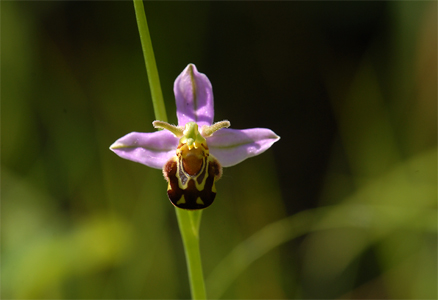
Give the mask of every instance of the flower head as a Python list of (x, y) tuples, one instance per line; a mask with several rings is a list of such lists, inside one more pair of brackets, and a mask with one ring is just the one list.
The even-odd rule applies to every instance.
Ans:
[(162, 169), (165, 178), (168, 182), (168, 195), (171, 202), (177, 207), (187, 209), (200, 209), (208, 207), (213, 202), (216, 195), (215, 183), (221, 176), (223, 167), (232, 166), (248, 158), (262, 153), (280, 138), (272, 131), (264, 128), (256, 128), (240, 130), (229, 129), (230, 122), (224, 121), (213, 123), (214, 113), (213, 93), (211, 84), (207, 76), (198, 72), (194, 64), (189, 64), (174, 82), (174, 90), (177, 109), (178, 127), (161, 121), (153, 121), (154, 128), (166, 129), (150, 133), (131, 132), (118, 140), (109, 148), (120, 157), (146, 165), (153, 168)]

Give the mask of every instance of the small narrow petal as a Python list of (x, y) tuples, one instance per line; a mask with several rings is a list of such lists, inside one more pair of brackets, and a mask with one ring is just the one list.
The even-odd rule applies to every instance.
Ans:
[(183, 126), (188, 122), (196, 122), (200, 127), (204, 125), (211, 125), (214, 117), (214, 106), (212, 86), (209, 80), (205, 74), (199, 73), (195, 65), (189, 64), (177, 78), (174, 84), (174, 92), (176, 100), (178, 124), (179, 126)]
[(209, 137), (215, 132), (223, 128), (227, 128), (231, 125), (229, 121), (225, 120), (223, 121), (217, 122), (210, 126), (207, 126), (205, 125), (201, 127), (201, 134), (205, 137)]
[(169, 131), (174, 135), (179, 138), (179, 137), (183, 136), (184, 128), (185, 127), (181, 127), (170, 124), (166, 122), (160, 121), (155, 121), (151, 124), (153, 124), (154, 128), (160, 129), (164, 129)]
[(168, 131), (165, 130), (149, 133), (132, 132), (119, 139), (113, 144), (109, 148), (119, 156), (125, 159), (140, 163), (153, 168), (161, 169), (170, 158), (176, 154), (176, 150), (178, 143), (178, 138)]
[(280, 139), (273, 131), (263, 128), (256, 128), (240, 130), (224, 128), (214, 133), (214, 134), (206, 140), (211, 153), (219, 160), (223, 167), (229, 167), (235, 165), (248, 158), (262, 153), (272, 146), (271, 145)]

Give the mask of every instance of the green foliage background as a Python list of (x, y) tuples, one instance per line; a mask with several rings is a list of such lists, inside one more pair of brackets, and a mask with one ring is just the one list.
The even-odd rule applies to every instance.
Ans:
[[(209, 298), (263, 299), (358, 298), (378, 299), (437, 299), (437, 5), (435, 1), (347, 2), (144, 2), (170, 122), (176, 123), (172, 82), (189, 62), (210, 78), (215, 92), (216, 120), (229, 119), (234, 128), (269, 127), (283, 138), (264, 154), (224, 171), (224, 176), (217, 184), (218, 196), (213, 206), (204, 211), (201, 229), (201, 249)], [(169, 299), (190, 297), (184, 255), (173, 209), (166, 197), (166, 184), (160, 172), (119, 158), (107, 149), (118, 138), (132, 131), (151, 132), (154, 117), (132, 2), (128, 1), (112, 2), (39, 2), (1, 1), (1, 299)]]

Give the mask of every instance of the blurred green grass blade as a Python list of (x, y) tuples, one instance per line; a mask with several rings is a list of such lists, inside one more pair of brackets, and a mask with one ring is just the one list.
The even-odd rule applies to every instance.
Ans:
[(207, 278), (206, 283), (209, 294), (212, 299), (219, 299), (231, 284), (249, 265), (262, 256), (276, 247), (309, 231), (310, 226), (314, 218), (314, 211), (306, 211), (273, 223), (266, 226), (252, 236), (235, 247), (217, 266)]
[[(211, 298), (220, 298), (236, 278), (255, 261), (270, 251), (284, 243), (307, 233), (332, 229), (349, 228), (363, 233), (362, 237), (348, 241), (350, 250), (341, 257), (342, 261), (331, 261), (328, 257), (321, 258), (321, 263), (315, 265), (322, 269), (325, 264), (337, 264), (335, 268), (329, 266), (328, 270), (334, 271), (333, 275), (343, 270), (367, 248), (401, 229), (410, 231), (436, 233), (436, 183), (436, 176), (433, 172), (436, 161), (437, 151), (432, 149), (396, 166), (388, 172), (370, 182), (345, 199), (339, 205), (308, 210), (280, 220), (266, 226), (238, 245), (220, 262), (207, 278), (206, 284)], [(315, 244), (315, 256), (321, 256), (317, 253), (323, 253), (328, 245), (324, 244), (319, 245)]]

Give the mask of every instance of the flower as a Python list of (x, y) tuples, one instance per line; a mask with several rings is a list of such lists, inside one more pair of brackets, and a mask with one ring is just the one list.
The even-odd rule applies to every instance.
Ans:
[(168, 181), (168, 195), (171, 202), (177, 207), (187, 209), (202, 209), (208, 207), (213, 202), (216, 195), (215, 183), (221, 176), (223, 167), (233, 166), (250, 157), (261, 154), (280, 138), (273, 131), (263, 128), (256, 128), (240, 130), (229, 129), (230, 121), (224, 121), (213, 123), (214, 113), (213, 93), (211, 83), (205, 74), (199, 73), (195, 65), (189, 64), (174, 82), (174, 91), (176, 100), (178, 127), (161, 121), (153, 121), (154, 128), (166, 129), (150, 133), (131, 132), (118, 140), (109, 148), (120, 157), (154, 168), (163, 169), (164, 178)]

